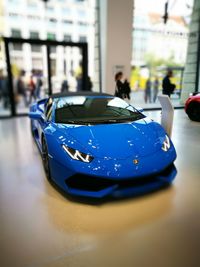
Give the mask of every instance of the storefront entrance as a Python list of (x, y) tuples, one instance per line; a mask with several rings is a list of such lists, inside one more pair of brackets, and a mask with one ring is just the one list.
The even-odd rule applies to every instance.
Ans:
[(27, 115), (30, 104), (38, 99), (48, 96), (54, 93), (72, 91), (85, 91), (89, 90), (88, 85), (88, 54), (87, 43), (61, 42), (53, 40), (22, 39), (20, 38), (4, 38), (5, 50), (6, 66), (5, 70), (1, 74), (1, 86), (0, 117), (2, 118), (23, 115)]

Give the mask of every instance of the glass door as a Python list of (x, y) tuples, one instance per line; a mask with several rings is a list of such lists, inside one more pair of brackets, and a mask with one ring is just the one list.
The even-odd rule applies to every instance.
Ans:
[(48, 95), (47, 86), (47, 74), (46, 51), (46, 46), (38, 44), (20, 43), (12, 43), (12, 41), (9, 45), (10, 59), (12, 75), (12, 80), (14, 96), (14, 103), (16, 111), (16, 114), (24, 114), (28, 113), (30, 105), (35, 101), (47, 95)]
[(83, 59), (82, 53), (82, 49), (78, 48), (79, 47), (63, 46), (60, 45), (56, 46), (51, 46), (50, 49), (50, 57), (51, 75), (52, 93), (56, 93), (75, 92), (84, 90), (82, 81), (83, 69), (82, 59)]
[[(88, 60), (87, 48), (87, 44), (67, 42), (60, 42), (53, 40), (24, 39), (18, 38), (4, 38), (5, 48), (6, 67), (3, 73), (0, 70), (1, 84), (7, 84), (3, 93), (0, 94), (0, 115), (5, 113), (12, 116), (27, 114), (32, 103), (53, 93), (74, 91), (88, 90), (87, 82), (88, 72), (88, 68), (87, 64)], [(6, 74), (6, 68), (8, 74)]]

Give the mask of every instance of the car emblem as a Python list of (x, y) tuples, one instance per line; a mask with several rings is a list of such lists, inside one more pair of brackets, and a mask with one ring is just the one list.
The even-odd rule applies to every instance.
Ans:
[(170, 142), (168, 137), (166, 136), (165, 142), (164, 140), (162, 147), (162, 150), (166, 152), (169, 150), (170, 146)]
[(139, 160), (138, 159), (134, 159), (133, 162), (136, 166), (139, 162)]

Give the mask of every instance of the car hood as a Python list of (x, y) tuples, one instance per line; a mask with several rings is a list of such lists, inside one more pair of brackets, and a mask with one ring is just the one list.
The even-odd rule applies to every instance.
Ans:
[(132, 156), (139, 157), (148, 155), (155, 152), (161, 148), (161, 142), (160, 137), (165, 135), (164, 130), (158, 124), (147, 119), (143, 119), (138, 121), (129, 123), (118, 123), (114, 124), (94, 125), (90, 126), (80, 125), (82, 126), (63, 125), (59, 127), (63, 134), (65, 133), (69, 136), (73, 137), (85, 150), (81, 152), (91, 153), (93, 156), (106, 159), (114, 158), (119, 159), (123, 159)]

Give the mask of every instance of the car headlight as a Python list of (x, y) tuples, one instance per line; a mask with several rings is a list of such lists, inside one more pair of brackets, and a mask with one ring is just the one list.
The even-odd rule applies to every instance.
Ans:
[(74, 149), (69, 147), (65, 145), (62, 146), (63, 148), (72, 159), (80, 161), (87, 163), (90, 163), (93, 159), (93, 157), (89, 155)]
[(170, 146), (170, 141), (168, 136), (166, 135), (165, 134), (165, 139), (162, 145), (162, 150), (166, 152), (169, 150)]

